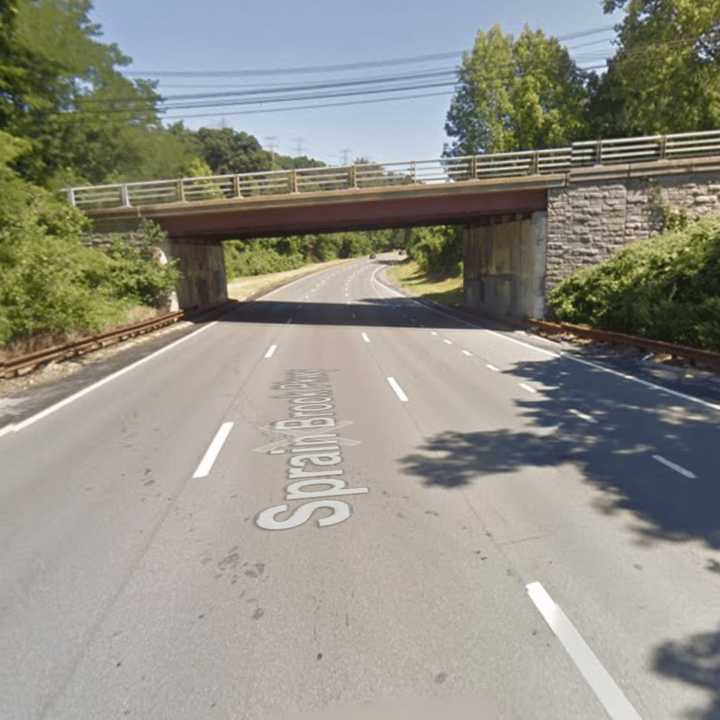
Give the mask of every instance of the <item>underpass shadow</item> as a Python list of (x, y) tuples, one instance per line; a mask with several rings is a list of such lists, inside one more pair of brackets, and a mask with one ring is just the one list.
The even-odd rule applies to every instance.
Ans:
[[(628, 511), (635, 519), (628, 529), (640, 545), (697, 541), (712, 551), (720, 549), (720, 484), (717, 415), (688, 403), (681, 403), (666, 394), (612, 376), (602, 370), (584, 366), (580, 369), (563, 357), (517, 363), (504, 373), (539, 390), (537, 397), (513, 400), (522, 417), (521, 427), (468, 432), (447, 430), (428, 438), (418, 449), (400, 460), (404, 472), (427, 487), (441, 487), (452, 491), (483, 482), (486, 477), (514, 473), (520, 469), (551, 468), (570, 463), (579, 471), (584, 482), (599, 490), (601, 499), (593, 501), (594, 510), (609, 515)], [(707, 707), (690, 711), (687, 716), (696, 720), (720, 719), (720, 628), (681, 639), (661, 642), (653, 653), (654, 672), (708, 692)], [(696, 478), (686, 478), (653, 460), (652, 454), (666, 454), (676, 462), (695, 471)], [(707, 582), (717, 583), (718, 562), (707, 557)], [(482, 384), (467, 387), (482, 399)], [(553, 482), (553, 474), (543, 473), (544, 482)]]
[(266, 300), (262, 299), (238, 304), (218, 319), (222, 322), (284, 324), (291, 317), (293, 324), (304, 325), (359, 326), (374, 327), (420, 327), (420, 325), (437, 329), (470, 329), (467, 322), (448, 314), (440, 313), (418, 304), (415, 300), (408, 298), (386, 298), (368, 297), (346, 303), (328, 302)]

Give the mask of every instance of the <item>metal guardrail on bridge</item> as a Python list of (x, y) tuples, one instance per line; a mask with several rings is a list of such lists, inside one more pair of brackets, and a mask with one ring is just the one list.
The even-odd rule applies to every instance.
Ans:
[(200, 201), (351, 189), (375, 188), (402, 185), (450, 183), (473, 180), (566, 172), (578, 167), (694, 157), (720, 154), (720, 130), (702, 132), (577, 142), (568, 147), (404, 162), (355, 164), (350, 166), (309, 168), (115, 184), (69, 188), (65, 191), (71, 204), (83, 210), (131, 207), (167, 203), (190, 203)]

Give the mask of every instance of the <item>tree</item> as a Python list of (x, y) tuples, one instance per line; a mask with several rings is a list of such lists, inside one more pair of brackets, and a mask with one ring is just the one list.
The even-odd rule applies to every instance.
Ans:
[(200, 145), (200, 151), (203, 158), (215, 174), (230, 174), (269, 170), (271, 166), (271, 154), (263, 149), (256, 137), (244, 132), (239, 132), (231, 128), (214, 129), (210, 128), (200, 128), (195, 135)]
[(614, 134), (626, 135), (711, 129), (720, 126), (720, 0), (605, 0), (604, 8), (607, 13), (624, 8), (626, 13), (619, 31), (619, 46), (606, 74), (598, 82), (592, 105), (595, 133), (612, 130)]
[(449, 156), (545, 147), (565, 144), (585, 137), (588, 131), (585, 118), (588, 99), (587, 78), (571, 59), (567, 51), (556, 39), (546, 37), (542, 31), (533, 31), (526, 27), (517, 39), (503, 33), (499, 25), (478, 34), (472, 52), (465, 55), (459, 74), (459, 87), (453, 99), (447, 116), (446, 133), (455, 140), (446, 151)]

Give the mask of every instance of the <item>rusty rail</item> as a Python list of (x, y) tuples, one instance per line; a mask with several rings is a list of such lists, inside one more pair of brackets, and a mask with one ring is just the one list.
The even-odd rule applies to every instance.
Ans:
[(52, 361), (63, 360), (85, 354), (164, 327), (175, 323), (184, 318), (186, 314), (183, 310), (163, 314), (153, 318), (71, 342), (26, 354), (0, 363), (0, 379), (15, 377), (23, 372), (35, 369)]
[(693, 363), (699, 362), (720, 371), (720, 353), (662, 341), (611, 331), (602, 330), (583, 325), (579, 325), (568, 323), (539, 320), (530, 320), (529, 322), (532, 327), (552, 333), (568, 333), (605, 343), (635, 347), (655, 352), (666, 353), (675, 358), (681, 358), (689, 360)]

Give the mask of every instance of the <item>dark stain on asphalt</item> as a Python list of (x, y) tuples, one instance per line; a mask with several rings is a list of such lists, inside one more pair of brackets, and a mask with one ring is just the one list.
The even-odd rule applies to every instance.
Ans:
[(254, 620), (258, 620), (263, 617), (263, 616), (265, 612), (263, 608), (259, 607), (258, 606), (253, 613), (252, 617)]
[(633, 567), (638, 570), (643, 570), (643, 566), (639, 563), (635, 563), (634, 562)]
[(436, 675), (434, 679), (435, 683), (440, 684), (444, 683), (448, 676), (448, 674), (444, 672), (441, 672)]
[(427, 515), (431, 515), (437, 517), (439, 517), (439, 513), (437, 511), (431, 510), (426, 510), (425, 513)]
[(316, 658), (318, 661), (322, 659), (323, 655), (322, 653), (318, 653), (316, 657)]
[(150, 478), (143, 483), (144, 486), (150, 486), (154, 484), (155, 484), (155, 480), (151, 478)]
[(240, 561), (240, 556), (238, 552), (238, 546), (235, 546), (229, 550), (227, 555), (223, 559), (218, 562), (217, 566), (219, 570), (224, 571), (228, 569), (235, 569)]

